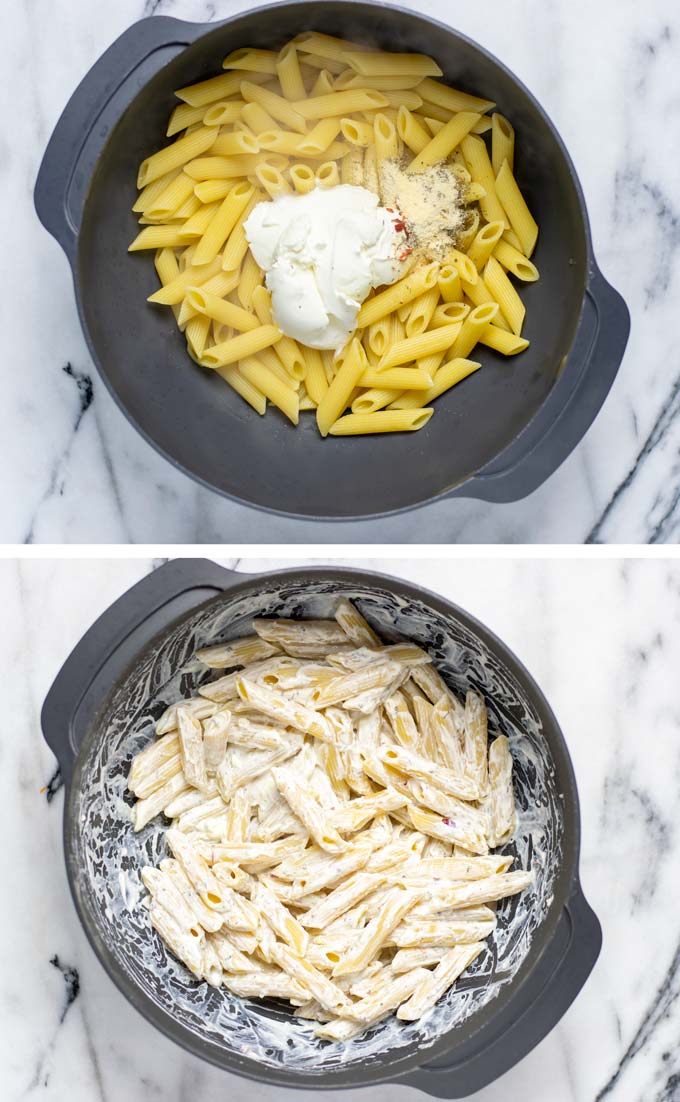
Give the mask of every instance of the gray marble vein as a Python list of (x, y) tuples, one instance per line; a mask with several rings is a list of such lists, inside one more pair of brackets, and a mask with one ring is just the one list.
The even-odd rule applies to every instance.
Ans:
[[(94, 6), (81, 0), (53, 0), (48, 21), (37, 1), (9, 5), (1, 49), (5, 79), (21, 109), (21, 125), (0, 135), (0, 180), (11, 215), (4, 230), (5, 249), (14, 258), (0, 306), (6, 361), (0, 497), (2, 541), (11, 542), (447, 543), (452, 542), (676, 542), (680, 536), (680, 482), (677, 395), (680, 374), (674, 328), (680, 276), (680, 196), (672, 152), (680, 146), (680, 15), (667, 1), (598, 0), (597, 4), (521, 0), (457, 6), (455, 24), (501, 57), (538, 96), (564, 136), (582, 180), (591, 214), (596, 254), (606, 276), (621, 290), (631, 307), (634, 332), (612, 395), (579, 448), (545, 485), (523, 502), (499, 507), (472, 501), (443, 501), (411, 513), (374, 522), (316, 524), (265, 515), (207, 492), (170, 466), (135, 433), (98, 380), (79, 329), (67, 261), (34, 217), (31, 192), (44, 146), (68, 95), (105, 48), (135, 19), (158, 14), (206, 22), (251, 5), (242, 0), (129, 0)], [(446, 20), (453, 18), (444, 0), (422, 0), (418, 8)], [(92, 379), (92, 404), (83, 411), (80, 377)], [(73, 365), (74, 378), (64, 377), (65, 364)]]

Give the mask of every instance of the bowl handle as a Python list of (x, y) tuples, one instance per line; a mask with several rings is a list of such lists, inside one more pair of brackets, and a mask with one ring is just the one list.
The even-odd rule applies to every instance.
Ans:
[(494, 1022), (493, 1032), (483, 1028), (456, 1049), (453, 1061), (444, 1056), (437, 1062), (422, 1066), (397, 1081), (417, 1088), (437, 1098), (464, 1098), (488, 1085), (519, 1062), (551, 1031), (570, 1006), (586, 981), (599, 955), (602, 939), (600, 924), (577, 883), (561, 914), (556, 930), (527, 981), (520, 985), (512, 1002)]
[(57, 123), (42, 160), (35, 186), (34, 201), (39, 220), (61, 245), (70, 261), (74, 260), (78, 231), (84, 203), (96, 162), (112, 129), (144, 83), (205, 30), (204, 25), (190, 23), (167, 17), (159, 16), (139, 21), (126, 30), (104, 53), (85, 76), (69, 100)]
[(180, 615), (244, 579), (243, 575), (203, 559), (177, 559), (162, 565), (127, 591), (100, 616), (79, 642), (57, 675), (45, 699), (41, 714), (41, 724), (44, 737), (57, 759), (66, 785), (70, 783), (74, 764), (83, 735), (115, 681), (129, 665), (140, 646), (138, 631), (143, 625), (145, 639), (151, 637)]
[(528, 426), (508, 448), (475, 476), (448, 496), (453, 497), (470, 497), (492, 502), (507, 503), (519, 500), (533, 492), (558, 469), (579, 443), (599, 412), (611, 388), (623, 358), (630, 330), (630, 315), (624, 299), (604, 278), (593, 262), (576, 339), (558, 379), (544, 404)]

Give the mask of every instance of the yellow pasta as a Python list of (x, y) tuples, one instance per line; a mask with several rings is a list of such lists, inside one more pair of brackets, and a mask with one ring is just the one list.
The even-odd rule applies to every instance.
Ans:
[(302, 164), (292, 164), (289, 170), (289, 176), (296, 192), (300, 194), (304, 194), (312, 190), (316, 185), (316, 180), (314, 172), (308, 165)]
[(478, 270), (482, 269), (494, 251), (505, 229), (505, 222), (489, 222), (476, 234), (468, 250), (467, 254)]
[(468, 111), (484, 114), (496, 105), (493, 101), (476, 97), (452, 88), (427, 77), (415, 87), (425, 102), (433, 104), (445, 109), (451, 113)]
[[(243, 78), (240, 73), (234, 72), (221, 75), (183, 88), (176, 91), (175, 95), (186, 103), (193, 107), (208, 105), (238, 93)], [(265, 80), (267, 75), (251, 75), (251, 82), (260, 79)]]
[(376, 90), (368, 89), (350, 89), (347, 90), (301, 100), (295, 102), (294, 107), (296, 111), (303, 119), (312, 120), (322, 119), (328, 117), (337, 117), (372, 109), (381, 109), (388, 106), (388, 102), (384, 94)]
[(328, 384), (321, 355), (317, 349), (305, 348), (303, 354), (305, 362), (305, 370), (304, 377), (306, 390), (311, 399), (317, 407), (322, 400), (328, 389)]
[[(488, 303), (494, 303), (497, 301), (495, 296), (487, 285), (483, 277), (480, 275), (474, 284), (469, 283), (465, 280), (462, 280), (462, 286), (466, 296), (473, 306), (481, 306)], [(503, 315), (499, 313), (496, 319), (496, 323), (499, 327), (510, 331), (510, 326)]]
[(149, 218), (156, 220), (166, 221), (170, 219), (177, 210), (193, 193), (194, 181), (184, 173), (179, 173), (147, 207), (144, 213)]
[(187, 291), (187, 301), (198, 313), (206, 315), (210, 318), (243, 332), (257, 328), (259, 323), (257, 317), (241, 307), (220, 298), (202, 288), (194, 288), (190, 287)]
[(338, 369), (327, 391), (319, 403), (316, 416), (319, 431), (324, 438), (349, 404), (350, 397), (360, 378), (367, 367), (366, 353), (358, 340), (354, 337), (339, 359)]
[(179, 235), (179, 228), (176, 224), (149, 226), (142, 230), (128, 247), (129, 252), (178, 246), (182, 244), (183, 240)]
[[(179, 229), (179, 236), (185, 244), (189, 242), (198, 241), (204, 234), (213, 218), (217, 212), (220, 205), (219, 201), (202, 204), (197, 212), (188, 219)], [(226, 194), (234, 187), (232, 182), (228, 188)]]
[(436, 307), (430, 325), (431, 329), (441, 326), (455, 323), (462, 322), (469, 312), (471, 307), (459, 301), (457, 302), (446, 302)]
[(411, 338), (407, 338), (392, 345), (381, 359), (377, 368), (378, 372), (382, 373), (390, 368), (413, 361), (448, 348), (456, 341), (460, 330), (460, 323), (441, 327)]
[(494, 257), (490, 257), (484, 270), (484, 282), (499, 305), (502, 313), (514, 334), (520, 336), (527, 310), (503, 268)]
[(511, 227), (521, 244), (522, 251), (526, 257), (530, 258), (534, 250), (538, 235), (538, 226), (530, 212), (506, 159), (499, 171), (495, 184), (498, 197), (504, 208)]
[(379, 387), (400, 390), (428, 390), (433, 384), (433, 378), (419, 367), (409, 368), (399, 367), (382, 371), (369, 368), (364, 372), (359, 381), (359, 385), (371, 388)]
[(504, 239), (498, 242), (494, 250), (493, 255), (503, 267), (524, 282), (533, 282), (539, 279), (539, 272), (535, 265), (529, 260), (516, 248)]
[(430, 136), (425, 128), (403, 102), (398, 108), (397, 121), (397, 131), (400, 137), (412, 152), (417, 155), (430, 143)]
[(238, 335), (208, 349), (200, 357), (201, 366), (213, 368), (227, 366), (236, 362), (241, 359), (257, 354), (260, 350), (271, 346), (281, 339), (281, 332), (274, 325), (266, 325)]
[(255, 102), (259, 104), (276, 120), (283, 123), (291, 129), (300, 133), (305, 133), (306, 128), (305, 119), (296, 109), (296, 105), (290, 103), (285, 99), (277, 94), (248, 81), (244, 81), (241, 85), (241, 94), (246, 102)]
[(416, 431), (425, 426), (433, 414), (433, 409), (426, 409), (422, 408), (413, 410), (403, 409), (382, 410), (374, 413), (352, 413), (340, 418), (330, 427), (329, 434), (335, 436), (360, 435), (391, 432)]
[(373, 387), (364, 391), (352, 401), (351, 410), (352, 413), (373, 413), (387, 406), (397, 398), (402, 392), (401, 388)]
[(369, 77), (362, 77), (351, 69), (346, 69), (335, 79), (335, 89), (339, 91), (349, 88), (369, 88), (381, 91), (398, 93), (413, 90), (423, 79), (417, 75), (412, 76), (376, 75)]
[(351, 52), (346, 53), (343, 59), (352, 70), (362, 76), (400, 76), (413, 77), (419, 75), (423, 77), (442, 76), (442, 70), (434, 60), (426, 55), (365, 51)]
[(461, 148), (473, 180), (481, 185), (485, 190), (486, 194), (484, 198), (480, 200), (480, 208), (487, 222), (501, 221), (508, 227), (509, 223), (501, 201), (496, 193), (496, 184), (492, 166), (485, 142), (482, 138), (474, 135), (468, 134), (461, 143)]
[(290, 193), (292, 189), (290, 185), (283, 176), (279, 169), (269, 165), (263, 165), (256, 168), (255, 173), (257, 179), (271, 197), (275, 198), (276, 196)]
[(322, 119), (303, 137), (298, 139), (297, 152), (304, 156), (313, 156), (326, 152), (339, 133), (341, 128), (340, 120), (336, 118)]
[(199, 316), (197, 315), (189, 321), (185, 329), (185, 336), (188, 345), (195, 358), (199, 359), (205, 348), (210, 329), (211, 319), (206, 316)]
[(236, 367), (217, 367), (216, 372), (262, 417), (266, 411), (266, 399), (263, 393), (240, 373)]
[(508, 119), (498, 113), (493, 113), (492, 118), (492, 163), (494, 173), (496, 177), (502, 168), (503, 162), (507, 160), (510, 170), (513, 170), (514, 162), (515, 131)]
[(364, 148), (371, 144), (374, 140), (374, 128), (368, 123), (359, 119), (351, 118), (341, 118), (340, 125), (343, 136), (352, 145)]
[(428, 405), (438, 397), (481, 368), (481, 364), (461, 357), (456, 357), (449, 360), (440, 367), (436, 374), (432, 388), (426, 392), (418, 392), (412, 391), (402, 395), (393, 402), (390, 408), (397, 409), (417, 409)]
[(237, 291), (238, 298), (242, 306), (246, 309), (250, 308), (252, 293), (256, 287), (262, 285), (264, 277), (264, 273), (259, 267), (250, 249), (244, 259), (241, 270)]
[(240, 118), (251, 130), (256, 136), (264, 131), (276, 129), (276, 121), (264, 108), (259, 102), (244, 102), (240, 112)]
[(293, 41), (298, 48), (305, 53), (316, 54), (320, 57), (343, 62), (345, 68), (345, 57), (348, 51), (358, 51), (365, 48), (346, 39), (327, 35), (319, 32), (311, 31), (296, 36)]
[(275, 51), (250, 48), (242, 48), (234, 51), (225, 57), (222, 63), (222, 68), (226, 70), (233, 69), (274, 75), (277, 70), (277, 56)]
[(181, 167), (188, 162), (206, 152), (213, 144), (217, 136), (214, 128), (203, 127), (181, 138), (143, 161), (138, 171), (137, 186), (141, 188), (157, 179), (173, 169)]
[(317, 78), (311, 90), (311, 95), (316, 96), (328, 94), (334, 91), (333, 79), (331, 74), (328, 69), (324, 67), (319, 73)]
[(298, 145), (300, 138), (299, 134), (293, 133), (276, 128), (262, 132), (258, 138), (259, 143), (261, 148), (266, 150), (288, 155), (299, 153)]
[(299, 64), (297, 49), (293, 43), (288, 43), (279, 52), (275, 67), (282, 93), (285, 99), (292, 101), (305, 97), (305, 88)]
[(165, 136), (170, 137), (183, 130), (191, 126), (204, 120), (205, 109), (203, 106), (193, 107), (184, 103), (180, 103), (173, 111), (170, 116)]
[(297, 393), (288, 386), (262, 362), (255, 355), (239, 359), (239, 371), (241, 375), (259, 389), (294, 425), (298, 425), (299, 415), (299, 399)]
[(408, 338), (417, 336), (428, 329), (440, 297), (440, 291), (438, 286), (428, 291), (415, 300), (411, 308), (405, 325), (406, 335)]
[(446, 159), (468, 134), (480, 116), (473, 112), (460, 112), (444, 125), (413, 160), (408, 168), (409, 172), (421, 172), (428, 166)]
[(446, 264), (441, 267), (438, 280), (438, 286), (441, 296), (445, 302), (459, 302), (462, 298), (462, 290), (459, 271), (457, 266), (453, 264)]
[(529, 345), (529, 341), (508, 331), (501, 329), (496, 325), (492, 324), (486, 328), (479, 339), (479, 343), (491, 348), (507, 356), (513, 356), (525, 350)]
[(332, 187), (340, 184), (340, 178), (338, 166), (335, 161), (329, 161), (320, 165), (315, 176), (317, 186), (322, 187)]
[(432, 263), (415, 270), (385, 290), (380, 292), (364, 303), (359, 311), (357, 322), (359, 327), (369, 325), (416, 298), (421, 294), (433, 287), (437, 281), (438, 275), (438, 264)]
[(375, 116), (373, 125), (376, 156), (378, 164), (382, 161), (396, 159), (398, 152), (398, 142), (396, 129), (392, 121), (383, 113), (379, 113)]
[(485, 330), (495, 319), (499, 311), (499, 305), (488, 303), (483, 305), (475, 307), (465, 319), (451, 351), (451, 358), (467, 358)]
[(222, 202), (199, 241), (193, 259), (193, 265), (198, 266), (208, 263), (216, 257), (254, 194), (254, 188), (249, 184), (244, 182), (235, 185)]
[(233, 101), (220, 101), (206, 109), (202, 120), (205, 126), (223, 126), (235, 123), (240, 119), (242, 110), (245, 106), (245, 101), (241, 100)]
[(219, 157), (227, 157), (243, 155), (252, 155), (259, 152), (260, 146), (258, 139), (248, 132), (240, 130), (235, 130), (231, 133), (219, 133), (211, 149), (211, 155)]

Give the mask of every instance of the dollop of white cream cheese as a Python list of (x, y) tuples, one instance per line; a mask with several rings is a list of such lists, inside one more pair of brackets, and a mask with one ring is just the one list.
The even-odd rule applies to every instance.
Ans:
[(317, 349), (340, 349), (356, 326), (357, 312), (372, 288), (396, 282), (405, 267), (399, 257), (405, 248), (406, 237), (402, 219), (398, 213), (379, 206), (378, 196), (361, 186), (338, 185), (330, 188), (317, 188), (303, 195), (287, 195), (256, 205), (245, 223), (245, 233), (255, 260), (266, 273), (266, 284), (272, 295), (272, 311), (275, 323), (284, 334)]

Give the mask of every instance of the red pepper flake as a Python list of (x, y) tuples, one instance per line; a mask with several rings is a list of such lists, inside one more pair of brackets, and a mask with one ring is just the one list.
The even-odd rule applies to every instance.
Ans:
[(390, 213), (394, 213), (394, 209), (392, 208), (386, 208), (386, 210)]
[(398, 258), (400, 261), (404, 261), (413, 251), (411, 247), (406, 247), (406, 249), (400, 254)]
[(442, 821), (443, 824), (450, 827), (454, 827), (456, 825), (455, 820), (448, 818), (443, 818)]

